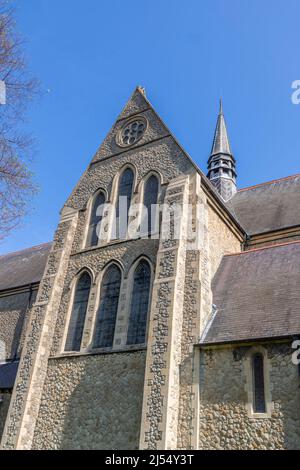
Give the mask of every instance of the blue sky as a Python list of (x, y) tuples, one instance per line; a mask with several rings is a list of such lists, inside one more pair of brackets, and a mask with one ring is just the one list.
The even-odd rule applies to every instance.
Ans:
[(218, 101), (221, 94), (232, 148), (237, 161), (239, 188), (300, 172), (300, 107), (291, 103), (292, 81), (300, 79), (299, 28), (299, 0), (187, 0), (18, 0), (17, 5), (18, 28), (27, 40), (26, 51), (31, 71), (41, 82), (44, 93), (29, 110), (27, 127), (37, 138), (37, 151), (32, 166), (40, 191), (33, 201), (33, 208), (20, 227), (0, 244), (0, 253), (12, 251), (51, 240), (57, 224), (60, 209), (127, 100), (137, 84), (143, 85), (151, 102), (184, 147), (205, 172), (218, 111)]

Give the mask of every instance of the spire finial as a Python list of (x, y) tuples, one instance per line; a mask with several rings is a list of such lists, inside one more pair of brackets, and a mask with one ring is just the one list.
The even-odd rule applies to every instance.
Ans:
[(219, 114), (223, 114), (223, 108), (222, 101), (222, 97), (220, 97), (219, 104)]

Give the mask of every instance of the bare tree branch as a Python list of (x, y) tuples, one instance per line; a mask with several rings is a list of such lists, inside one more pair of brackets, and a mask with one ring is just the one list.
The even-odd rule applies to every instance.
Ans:
[(36, 192), (28, 162), (32, 145), (32, 138), (23, 133), (20, 125), (24, 120), (27, 106), (37, 92), (38, 88), (38, 82), (30, 76), (27, 70), (23, 49), (23, 40), (19, 36), (16, 30), (14, 11), (10, 1), (0, 0), (0, 80), (5, 83), (6, 97), (6, 104), (0, 104), (0, 239), (6, 237), (20, 222), (26, 213), (32, 196)]

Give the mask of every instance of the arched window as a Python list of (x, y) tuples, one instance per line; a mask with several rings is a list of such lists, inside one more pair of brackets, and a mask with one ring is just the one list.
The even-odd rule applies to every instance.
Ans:
[[(103, 214), (103, 206), (105, 203), (105, 196), (103, 192), (99, 192), (95, 197), (92, 206), (89, 225), (87, 240), (87, 246), (98, 246), (98, 236), (101, 222)], [(97, 227), (99, 224), (98, 235), (97, 232)]]
[(128, 215), (132, 196), (134, 176), (133, 170), (130, 168), (126, 168), (122, 174), (119, 181), (118, 194), (116, 205), (116, 238), (125, 238), (127, 233), (128, 223)]
[(103, 277), (101, 286), (99, 306), (97, 314), (93, 344), (94, 348), (112, 347), (113, 343), (116, 319), (118, 307), (121, 281), (121, 270), (115, 265), (113, 265), (108, 268)]
[(72, 309), (65, 346), (65, 351), (79, 351), (81, 346), (82, 337), (85, 320), (91, 284), (91, 279), (90, 275), (85, 271), (78, 280), (76, 285)]
[(144, 260), (142, 260), (135, 269), (133, 282), (129, 321), (127, 337), (127, 344), (141, 344), (145, 342), (146, 334), (147, 319), (149, 303), (150, 290), (151, 272), (149, 264)]
[(253, 413), (265, 413), (266, 411), (265, 393), (264, 374), (264, 359), (262, 354), (257, 353), (252, 356), (252, 363), (253, 385)]
[(158, 221), (157, 219), (158, 213), (157, 209), (158, 189), (159, 186), (157, 177), (155, 175), (151, 175), (147, 180), (144, 187), (143, 204), (143, 210), (145, 211), (143, 215), (143, 219), (141, 224), (141, 228), (142, 234), (147, 234), (156, 232), (158, 228)]

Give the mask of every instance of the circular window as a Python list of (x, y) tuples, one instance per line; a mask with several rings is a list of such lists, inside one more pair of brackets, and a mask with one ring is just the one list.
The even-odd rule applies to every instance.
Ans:
[(119, 132), (117, 139), (117, 143), (121, 146), (128, 146), (132, 145), (141, 139), (146, 129), (147, 125), (147, 121), (144, 118), (140, 117), (126, 123), (123, 127)]

